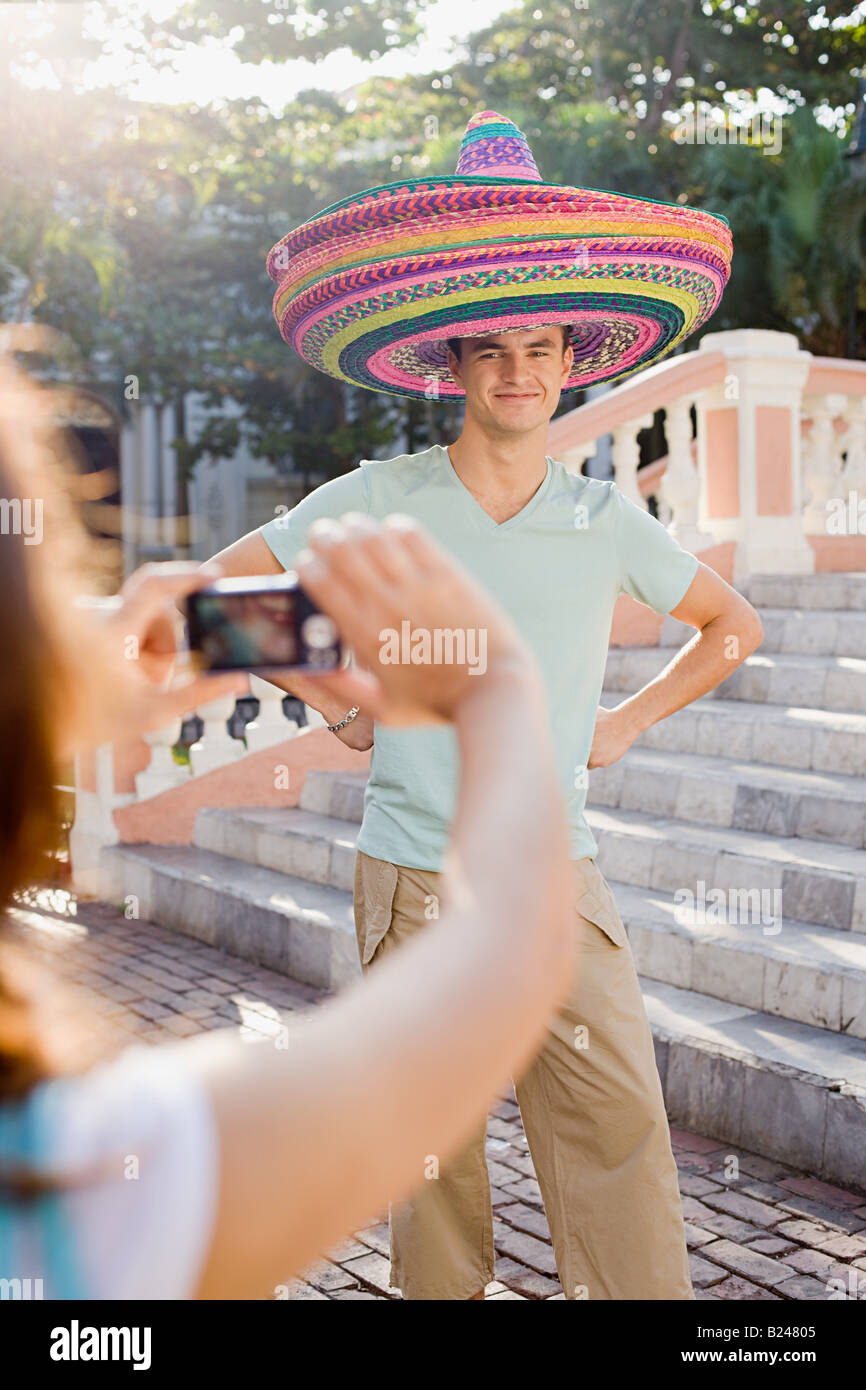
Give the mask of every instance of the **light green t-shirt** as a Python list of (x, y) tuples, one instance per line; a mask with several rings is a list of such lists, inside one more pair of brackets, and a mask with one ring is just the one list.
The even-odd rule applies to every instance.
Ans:
[[(411, 515), (486, 588), (510, 616), (536, 655), (546, 687), (551, 731), (569, 821), (571, 858), (597, 855), (597, 844), (584, 818), (588, 759), (598, 710), (615, 600), (623, 591), (661, 614), (678, 606), (694, 578), (699, 564), (654, 517), (626, 498), (613, 483), (575, 475), (548, 456), (546, 478), (521, 512), (498, 525), (482, 508), (456, 474), (445, 447), (436, 445), (419, 453), (386, 460), (364, 460), (358, 468), (320, 486), (288, 512), (261, 527), (262, 536), (284, 568), (291, 568), (313, 520), (355, 510), (382, 519), (394, 511)], [(458, 739), (452, 726), (393, 729), (376, 723), (358, 847), (368, 855), (404, 866), (440, 871), (455, 807), (459, 773)]]

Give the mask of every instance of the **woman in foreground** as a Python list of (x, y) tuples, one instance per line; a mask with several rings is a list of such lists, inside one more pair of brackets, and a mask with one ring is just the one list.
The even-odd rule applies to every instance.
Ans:
[[(453, 721), (462, 758), (459, 803), (446, 865), (441, 916), (370, 975), (319, 1008), (284, 1048), (242, 1041), (231, 1029), (169, 1046), (135, 1047), (81, 1071), (24, 977), (28, 963), (0, 936), (0, 1278), (42, 1278), (45, 1298), (266, 1298), (354, 1227), (422, 1184), (431, 1154), (443, 1163), (459, 1149), (499, 1086), (531, 1060), (574, 970), (573, 893), (563, 810), (548, 735), (544, 693), (532, 655), (507, 617), (415, 523), (348, 517), (312, 543), (298, 576), (365, 668), (315, 678), (386, 724)], [(160, 567), (133, 575), (114, 611), (98, 616), (72, 601), (81, 588), (81, 530), (46, 456), (49, 434), (41, 397), (4, 369), (0, 383), (0, 496), (45, 500), (44, 543), (30, 547), (20, 535), (0, 535), (1, 633), (3, 656), (0, 780), (6, 790), (0, 856), (2, 903), (27, 882), (48, 827), (55, 766), (72, 751), (166, 725), (184, 711), (244, 684), (232, 675), (168, 684), (172, 605), (213, 574)], [(480, 676), (459, 665), (380, 665), (378, 633), (408, 618), (414, 628), (486, 628), (488, 669)]]

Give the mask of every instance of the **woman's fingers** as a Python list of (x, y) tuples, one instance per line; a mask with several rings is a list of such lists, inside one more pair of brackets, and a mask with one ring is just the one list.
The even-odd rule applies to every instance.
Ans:
[[(294, 563), (301, 585), (318, 607), (332, 618), (345, 645), (353, 649), (361, 666), (333, 672), (306, 672), (297, 676), (302, 699), (304, 682), (346, 702), (347, 708), (356, 703), (377, 721), (396, 726), (447, 721), (468, 686), (467, 678), (512, 653), (522, 655), (518, 634), (475, 581), (409, 516), (393, 515), (380, 522), (359, 513), (345, 513), (339, 520), (321, 519), (308, 528), (308, 549), (299, 552)], [(140, 568), (123, 587), (121, 607), (111, 618), (113, 633), (136, 634), (144, 663), (141, 673), (159, 679), (172, 657), (171, 606), (220, 575), (219, 565), (164, 564)], [(240, 693), (234, 672), (221, 677), (200, 673), (197, 682), (162, 690), (172, 706), (163, 701), (164, 718), (170, 719), (175, 709), (188, 709), (228, 691)], [(394, 651), (394, 634), (402, 634), (405, 623), (422, 633), (445, 633), (451, 645), (423, 658)], [(291, 668), (284, 673), (288, 682), (294, 674)]]
[(178, 654), (178, 606), (186, 596), (210, 584), (222, 574), (222, 567), (213, 563), (202, 567), (195, 562), (169, 562), (144, 565), (134, 572), (121, 590), (121, 603), (111, 616), (112, 629), (126, 642), (131, 636), (136, 638), (141, 673), (149, 680), (159, 683), (166, 679)]
[(400, 542), (398, 529), (387, 529), (360, 513), (347, 513), (337, 522), (321, 520), (312, 524), (308, 533), (308, 545), (319, 558), (325, 560), (331, 575), (353, 590), (369, 614), (374, 614), (381, 626), (409, 596), (422, 579), (418, 565)]
[[(365, 566), (341, 564), (329, 549), (319, 553), (311, 549), (302, 551), (295, 557), (294, 566), (302, 586), (319, 607), (333, 619), (343, 640), (369, 661), (378, 648), (378, 634), (384, 622), (384, 611), (381, 602), (373, 592), (374, 582), (370, 571), (365, 572)], [(366, 583), (366, 589), (359, 586)]]
[[(239, 671), (217, 675), (198, 676), (189, 681), (175, 685), (166, 690), (151, 689), (146, 692), (146, 703), (143, 702), (141, 723), (146, 731), (164, 728), (174, 718), (180, 718), (190, 711), (195, 710), (222, 696), (246, 694), (248, 690), (248, 677)], [(140, 694), (145, 698), (145, 693), (143, 689)]]
[(140, 633), (172, 604), (221, 577), (223, 572), (221, 566), (211, 563), (202, 567), (194, 561), (145, 565), (136, 570), (121, 590), (122, 606), (114, 616), (132, 630)]
[(301, 552), (295, 563), (298, 576), (319, 605), (333, 617), (343, 636), (373, 664), (377, 664), (381, 629), (390, 629), (415, 612), (429, 582), (431, 561), (436, 555), (428, 546), (414, 552), (407, 543), (407, 531), (414, 535), (418, 526), (411, 518), (395, 516), (380, 524), (359, 513), (347, 513), (338, 521), (324, 518), (310, 525), (307, 550)]
[(404, 514), (394, 513), (383, 520), (383, 529), (398, 540), (404, 556), (411, 557), (422, 578), (428, 580), (443, 576), (445, 572), (442, 555), (431, 543), (429, 536), (419, 527), (414, 518)]
[(393, 604), (396, 596), (402, 594), (424, 580), (418, 562), (403, 543), (403, 527), (418, 528), (410, 517), (395, 516), (376, 524), (362, 514), (348, 513), (342, 518), (347, 546), (369, 561), (381, 584), (380, 597), (386, 602)]
[[(469, 686), (466, 679), (486, 668), (488, 644), (498, 660), (513, 647), (517, 651), (517, 635), (475, 581), (408, 518), (394, 516), (383, 525), (355, 513), (339, 519), (314, 523), (308, 533), (309, 550), (296, 557), (296, 567), (302, 585), (334, 620), (342, 636), (355, 648), (361, 660), (376, 672), (388, 703), (388, 714), (379, 721), (394, 724), (433, 723), (446, 721)], [(419, 647), (407, 655), (403, 635), (407, 623), (412, 633), (437, 637), (439, 646)], [(477, 647), (478, 658), (469, 659)]]

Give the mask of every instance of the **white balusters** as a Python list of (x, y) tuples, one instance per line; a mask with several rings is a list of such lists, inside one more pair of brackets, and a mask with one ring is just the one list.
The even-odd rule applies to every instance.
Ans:
[(282, 702), (287, 693), (259, 676), (250, 675), (250, 693), (259, 699), (259, 711), (254, 721), (246, 726), (245, 733), (248, 751), (253, 752), (269, 747), (295, 735), (298, 731), (297, 721), (286, 719), (282, 709)]
[(637, 478), (640, 455), (640, 449), (637, 434), (641, 429), (651, 427), (654, 416), (650, 413), (637, 418), (613, 431), (613, 442), (612, 455), (616, 485), (622, 493), (643, 510), (647, 510), (647, 504), (640, 491)]
[(575, 474), (581, 474), (583, 466), (589, 458), (594, 457), (596, 450), (596, 441), (590, 440), (565, 452), (561, 455), (561, 459), (568, 472)]
[(137, 798), (142, 799), (156, 795), (188, 780), (189, 769), (175, 761), (172, 750), (179, 737), (179, 723), (175, 721), (162, 729), (144, 736), (151, 750), (150, 763), (145, 770), (136, 774), (135, 779)]
[(666, 406), (665, 433), (668, 449), (668, 460), (659, 485), (659, 500), (666, 505), (669, 514), (666, 518), (660, 510), (660, 517), (682, 547), (694, 553), (713, 544), (712, 536), (700, 530), (698, 520), (700, 481), (693, 448), (690, 398), (682, 395)]
[(841, 461), (841, 448), (833, 422), (844, 413), (848, 398), (840, 394), (826, 394), (807, 398), (802, 412), (812, 421), (804, 451), (803, 478), (806, 503), (803, 514), (804, 531), (808, 534), (825, 534), (827, 527), (828, 501), (842, 496)]
[(100, 867), (103, 848), (118, 842), (118, 831), (113, 818), (113, 810), (134, 799), (130, 794), (116, 794), (114, 788), (114, 761), (112, 745), (103, 745), (95, 750), (89, 771), (95, 774), (91, 788), (85, 787), (84, 764), (90, 760), (81, 753), (76, 754), (74, 760), (75, 817), (69, 833), (69, 849), (74, 885), (79, 892), (100, 896), (104, 895), (105, 885)]
[(690, 411), (691, 401), (685, 397), (680, 397), (666, 408), (665, 432), (668, 448), (668, 459), (660, 487), (660, 495), (671, 509), (672, 515), (671, 531), (675, 534), (696, 524), (699, 493), (699, 482), (692, 453), (692, 432)]
[(847, 430), (842, 441), (842, 446), (847, 456), (842, 475), (842, 488), (845, 495), (852, 491), (858, 494), (858, 500), (866, 496), (866, 397), (849, 396), (844, 414)]
[(228, 694), (199, 707), (196, 711), (205, 724), (201, 740), (191, 746), (189, 753), (192, 772), (197, 775), (214, 770), (245, 755), (246, 750), (242, 740), (232, 738), (227, 729), (227, 722), (235, 709), (236, 695)]

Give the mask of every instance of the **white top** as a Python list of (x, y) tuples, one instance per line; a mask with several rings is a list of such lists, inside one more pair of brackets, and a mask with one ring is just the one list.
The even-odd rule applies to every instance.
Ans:
[[(156, 1046), (136, 1045), (79, 1076), (53, 1079), (36, 1087), (26, 1103), (38, 1111), (41, 1140), (29, 1166), (73, 1183), (80, 1175), (82, 1182), (63, 1193), (60, 1205), (65, 1244), (82, 1281), (81, 1297), (99, 1299), (186, 1299), (194, 1296), (214, 1225), (218, 1189), (219, 1147), (215, 1120), (207, 1092), (185, 1063), (183, 1043)], [(45, 1268), (45, 1245), (40, 1246), (40, 1218), (25, 1206), (11, 1206), (0, 1197), (0, 1225), (12, 1238), (16, 1269), (0, 1270), (0, 1277), (43, 1278), (44, 1298), (52, 1298), (52, 1268)]]

